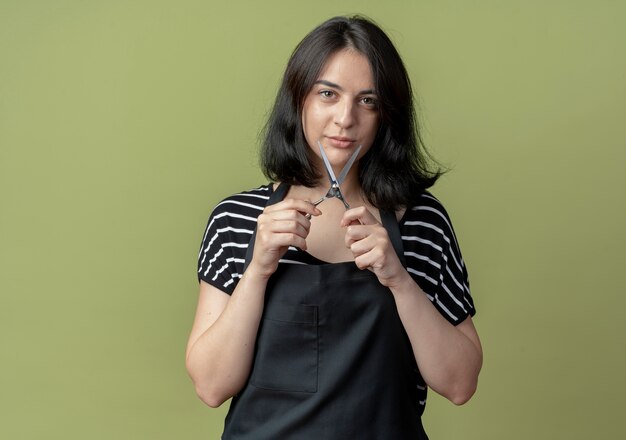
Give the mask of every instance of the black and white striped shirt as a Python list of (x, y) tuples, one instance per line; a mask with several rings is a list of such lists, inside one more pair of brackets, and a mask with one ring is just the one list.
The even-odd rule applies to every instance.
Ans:
[[(399, 223), (408, 271), (440, 313), (450, 322), (455, 325), (476, 313), (469, 288), (467, 271), (449, 217), (440, 202), (428, 192), (423, 192), (418, 204), (407, 209)], [(228, 197), (218, 204), (211, 215), (203, 237), (198, 260), (198, 278), (229, 294), (233, 292), (242, 273), (248, 244), (256, 227), (257, 217), (264, 209), (272, 191), (272, 185), (268, 184), (255, 189)], [(281, 260), (280, 264), (325, 264), (312, 255), (291, 246)]]

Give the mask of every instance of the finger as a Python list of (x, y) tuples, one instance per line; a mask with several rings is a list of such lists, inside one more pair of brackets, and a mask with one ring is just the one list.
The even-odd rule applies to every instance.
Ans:
[(386, 255), (380, 248), (375, 248), (370, 251), (356, 257), (355, 258), (355, 264), (361, 269), (369, 269), (375, 272), (378, 270), (381, 270), (388, 264)]
[[(302, 225), (299, 221), (291, 220), (265, 221), (257, 225), (257, 236), (260, 240), (264, 249), (269, 249), (284, 245), (284, 241), (276, 241), (275, 237), (282, 234), (294, 235), (300, 238), (297, 241), (300, 247), (308, 235), (310, 223), (305, 219), (306, 225)], [(290, 246), (293, 243), (289, 242)]]
[(290, 233), (295, 234), (303, 238), (307, 238), (309, 231), (309, 227), (306, 227), (311, 224), (305, 220), (308, 225), (303, 225), (300, 221), (294, 220), (277, 220), (272, 222), (269, 226), (269, 231), (273, 233)]
[(310, 224), (309, 220), (302, 213), (298, 211), (293, 209), (283, 210), (274, 212), (266, 213), (264, 220), (275, 221), (295, 221), (300, 222), (304, 226), (308, 228)]
[(286, 199), (274, 205), (267, 206), (263, 212), (270, 213), (286, 210), (295, 210), (305, 215), (315, 215), (313, 216), (321, 215), (321, 211), (318, 209), (311, 203), (307, 201), (298, 199)]
[[(289, 246), (294, 246), (306, 250), (307, 248), (305, 238), (297, 234), (288, 232), (283, 232), (281, 233), (275, 233), (271, 234), (257, 235), (257, 239), (259, 244), (258, 248), (266, 250), (281, 249), (286, 251)], [(257, 247), (255, 243), (255, 250)]]
[(351, 225), (346, 228), (345, 238), (344, 238), (346, 246), (349, 247), (355, 242), (360, 241), (372, 234), (372, 226), (357, 224), (359, 225)]
[(364, 206), (354, 208), (350, 209), (345, 212), (341, 222), (341, 226), (347, 226), (351, 224), (359, 223), (363, 225), (370, 225), (377, 224), (378, 222), (377, 218)]
[(275, 235), (277, 242), (281, 244), (281, 246), (287, 247), (291, 246), (306, 250), (307, 246), (305, 238), (302, 237), (296, 234), (290, 233), (281, 233)]
[(361, 269), (368, 269), (376, 275), (380, 283), (389, 287), (394, 283), (394, 280), (398, 281), (398, 276), (407, 275), (406, 271), (400, 262), (395, 252), (389, 253), (379, 248), (375, 248), (368, 252), (363, 254), (355, 258), (355, 264)]
[(375, 238), (371, 236), (368, 236), (363, 239), (351, 242), (348, 246), (350, 250), (354, 257), (362, 255), (371, 251), (375, 248), (376, 244)]
[(298, 211), (290, 209), (292, 210), (284, 210), (267, 213), (262, 213), (257, 220), (257, 228), (262, 230), (279, 231), (276, 227), (278, 225), (288, 225), (289, 223), (298, 224), (307, 231), (309, 231), (311, 224), (309, 219)]
[(373, 270), (376, 262), (376, 256), (373, 255), (373, 252), (368, 252), (361, 255), (356, 256), (354, 260), (357, 267), (362, 270), (367, 269)]

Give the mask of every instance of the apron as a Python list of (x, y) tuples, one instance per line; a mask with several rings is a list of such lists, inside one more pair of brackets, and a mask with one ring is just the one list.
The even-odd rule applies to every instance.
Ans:
[[(371, 271), (358, 269), (354, 262), (318, 265), (280, 264), (270, 279), (266, 290), (264, 310), (257, 337), (254, 361), (248, 381), (239, 394), (233, 397), (225, 423), (222, 440), (410, 440), (428, 440), (420, 421), (423, 408), (418, 403), (417, 385), (421, 379), (409, 340), (400, 320), (392, 294)], [(399, 227), (394, 214), (381, 212), (382, 221), (401, 261), (405, 266)], [(284, 198), (290, 186), (282, 183), (270, 197), (268, 205), (276, 203)], [(249, 244), (245, 264), (246, 268), (252, 257), (256, 231)]]

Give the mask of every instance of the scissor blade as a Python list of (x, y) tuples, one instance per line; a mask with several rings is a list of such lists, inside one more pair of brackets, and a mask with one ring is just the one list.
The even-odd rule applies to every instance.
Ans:
[(343, 168), (337, 181), (337, 182), (340, 186), (341, 184), (347, 175), (349, 171), (357, 157), (361, 149), (362, 145), (359, 145)]
[(324, 162), (325, 167), (329, 176), (331, 183), (331, 185), (338, 182), (334, 174), (334, 172), (331, 165), (330, 164), (322, 145), (320, 141), (318, 141), (319, 148)]

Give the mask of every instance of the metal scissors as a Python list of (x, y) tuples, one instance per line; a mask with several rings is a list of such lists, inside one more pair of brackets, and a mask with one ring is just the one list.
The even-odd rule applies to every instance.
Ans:
[(341, 184), (344, 180), (357, 157), (360, 151), (362, 146), (359, 145), (343, 168), (338, 178), (336, 178), (331, 165), (320, 141), (318, 140), (319, 149), (330, 181), (330, 187), (326, 195), (325, 195), (318, 200), (312, 203), (315, 207), (325, 200), (332, 198), (338, 198), (344, 205), (347, 210), (351, 208), (345, 200), (341, 192), (340, 187)]

